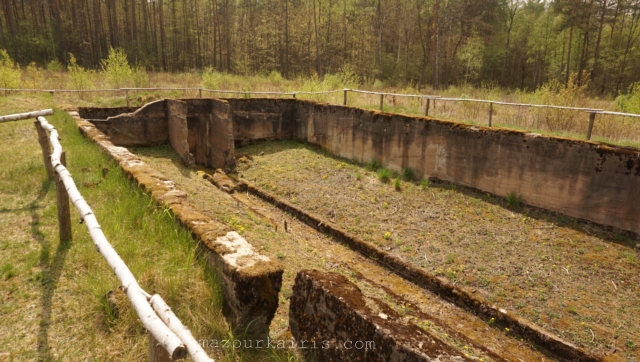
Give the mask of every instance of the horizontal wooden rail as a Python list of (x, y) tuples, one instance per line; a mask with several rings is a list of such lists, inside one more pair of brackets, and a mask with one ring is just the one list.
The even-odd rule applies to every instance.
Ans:
[(536, 108), (544, 108), (580, 111), (605, 115), (640, 118), (640, 114), (609, 111), (591, 108), (551, 105), (507, 102), (467, 98), (461, 98), (445, 97), (433, 95), (413, 94), (406, 94), (385, 92), (367, 91), (363, 90), (346, 88), (337, 90), (333, 90), (312, 92), (302, 91), (293, 92), (259, 91), (216, 90), (203, 88), (189, 87), (174, 88), (166, 87), (158, 87), (156, 88), (149, 87), (145, 88), (129, 88), (107, 89), (74, 90), (66, 89), (53, 89), (49, 90), (37, 89), (20, 89), (0, 88), (0, 91), (31, 92), (63, 93), (86, 92), (124, 92), (128, 95), (128, 91), (170, 91), (174, 90), (187, 91), (198, 91), (201, 96), (201, 92), (236, 94), (253, 94), (288, 95), (294, 98), (298, 95), (314, 95), (344, 92), (346, 97), (347, 92), (385, 96), (419, 98), (430, 100), (453, 101), (483, 103), (498, 105), (513, 106)]
[(44, 110), (36, 111), (17, 114), (6, 115), (4, 116), (0, 116), (0, 123), (34, 118), (41, 116), (53, 115), (53, 109), (46, 109)]
[[(49, 141), (54, 149), (49, 158), (51, 165), (58, 176), (71, 201), (77, 209), (97, 249), (102, 255), (115, 273), (139, 318), (152, 337), (151, 341), (157, 341), (167, 352), (171, 360), (185, 358), (188, 353), (195, 362), (213, 362), (201, 348), (188, 330), (180, 322), (170, 309), (158, 295), (151, 296), (140, 287), (130, 270), (106, 238), (92, 210), (79, 192), (69, 172), (61, 160), (63, 154), (59, 136), (57, 130), (42, 116), (38, 116), (37, 119), (41, 127), (49, 132)], [(150, 301), (155, 300), (155, 308)]]

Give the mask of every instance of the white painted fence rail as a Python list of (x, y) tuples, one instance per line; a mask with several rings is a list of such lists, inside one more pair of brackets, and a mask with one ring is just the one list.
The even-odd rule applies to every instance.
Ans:
[(151, 296), (139, 286), (135, 278), (127, 266), (106, 238), (92, 210), (79, 192), (71, 175), (61, 160), (63, 152), (57, 130), (42, 116), (54, 114), (51, 109), (43, 110), (0, 117), (0, 122), (5, 122), (36, 117), (41, 127), (49, 132), (49, 140), (53, 150), (49, 157), (50, 164), (62, 182), (61, 184), (66, 190), (68, 197), (77, 209), (97, 249), (105, 259), (116, 275), (140, 320), (149, 333), (167, 352), (171, 360), (186, 358), (187, 354), (196, 362), (214, 362), (201, 347), (189, 331), (179, 320), (158, 294)]

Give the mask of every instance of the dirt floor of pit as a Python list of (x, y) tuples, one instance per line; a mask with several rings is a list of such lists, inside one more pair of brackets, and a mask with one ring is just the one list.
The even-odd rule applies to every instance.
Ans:
[(640, 360), (640, 270), (639, 243), (627, 235), (588, 223), (524, 206), (508, 206), (506, 201), (487, 194), (450, 184), (432, 182), (429, 186), (411, 182), (399, 182), (400, 190), (395, 189), (393, 179), (388, 183), (381, 182), (377, 174), (360, 165), (336, 158), (299, 143), (286, 141), (262, 143), (236, 150), (239, 175), (270, 192), (330, 221), (339, 227), (409, 263), (456, 283), (485, 292), (490, 302), (514, 312), (566, 340), (593, 352), (605, 354), (617, 351), (630, 361)]
[(301, 269), (315, 269), (340, 273), (346, 276), (358, 286), (367, 296), (383, 300), (395, 309), (404, 319), (399, 323), (412, 323), (448, 343), (474, 360), (491, 361), (542, 361), (550, 358), (537, 351), (526, 342), (509, 335), (508, 331), (497, 330), (478, 318), (397, 276), (370, 260), (314, 230), (268, 203), (245, 193), (228, 194), (219, 190), (199, 175), (202, 171), (197, 172), (184, 167), (178, 155), (169, 147), (140, 148), (132, 150), (146, 163), (158, 170), (176, 183), (178, 187), (188, 193), (190, 201), (205, 213), (228, 224), (239, 232), (262, 253), (280, 262), (284, 269), (283, 286), (280, 295), (281, 303), (271, 325), (271, 337), (275, 339), (287, 339), (291, 337), (288, 327), (288, 310), (295, 274)]

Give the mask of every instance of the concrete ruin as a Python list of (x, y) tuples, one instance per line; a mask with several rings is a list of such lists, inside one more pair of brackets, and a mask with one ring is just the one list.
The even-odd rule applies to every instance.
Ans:
[[(636, 234), (640, 233), (640, 204), (630, 201), (640, 199), (640, 152), (636, 149), (510, 130), (472, 126), (425, 117), (403, 115), (290, 99), (184, 99), (156, 101), (137, 109), (79, 109), (81, 129), (115, 157), (156, 199), (170, 206), (176, 215), (202, 240), (212, 264), (224, 275), (226, 315), (238, 329), (260, 319), (254, 333), (263, 335), (277, 305), (282, 272), (252, 250), (250, 243), (211, 220), (196, 215), (183, 201), (177, 202), (178, 190), (155, 191), (154, 186), (166, 181), (159, 177), (149, 179), (128, 169), (140, 165), (126, 157), (119, 156), (124, 147), (169, 143), (188, 167), (197, 164), (216, 169), (229, 170), (235, 166), (235, 147), (265, 140), (293, 139), (317, 145), (334, 155), (361, 162), (374, 160), (395, 171), (410, 167), (419, 178), (436, 178), (504, 197), (512, 193), (520, 196), (527, 204)], [(414, 331), (396, 325), (383, 327), (392, 322), (378, 318), (358, 301), (358, 291), (337, 276), (305, 271), (298, 274), (290, 311), (291, 328), (296, 339), (338, 339), (348, 333), (364, 338), (374, 338), (389, 351), (412, 360), (427, 360), (438, 357), (415, 348), (414, 342), (437, 344), (428, 336), (417, 336)], [(549, 344), (548, 348), (567, 360), (599, 360), (571, 345), (475, 298), (470, 298), (466, 307), (480, 311), (522, 331), (529, 338)], [(343, 351), (311, 351), (318, 360), (359, 359)], [(227, 178), (213, 174), (211, 182), (232, 192), (235, 187)], [(361, 328), (347, 331), (336, 329), (336, 320), (347, 320)], [(366, 360), (393, 360), (392, 355), (376, 350)], [(453, 296), (461, 293), (459, 289), (433, 282)], [(457, 357), (443, 349), (439, 355)], [(328, 313), (329, 304), (341, 311)], [(390, 260), (387, 256), (375, 254), (382, 260)], [(398, 263), (397, 270), (409, 269)]]
[[(410, 167), (419, 178), (436, 178), (505, 197), (511, 193), (521, 196), (525, 203), (555, 212), (640, 234), (640, 204), (630, 201), (640, 198), (640, 151), (634, 148), (614, 146), (597, 142), (561, 138), (511, 130), (473, 126), (425, 117), (403, 115), (290, 99), (184, 99), (188, 130), (187, 143), (196, 163), (213, 168), (231, 169), (234, 165), (234, 147), (262, 140), (295, 139), (315, 144), (335, 155), (363, 162), (374, 160), (395, 171)], [(80, 116), (89, 120), (118, 146), (142, 146), (169, 142), (169, 116), (181, 118), (169, 107), (174, 101), (162, 100), (148, 104), (132, 113), (116, 114), (129, 109), (97, 110), (80, 108)], [(189, 157), (176, 138), (184, 139), (184, 132), (174, 135), (171, 144), (184, 159)]]

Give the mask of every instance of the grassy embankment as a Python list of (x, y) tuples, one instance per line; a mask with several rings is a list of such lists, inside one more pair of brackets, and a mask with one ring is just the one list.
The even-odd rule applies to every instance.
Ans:
[[(147, 360), (147, 336), (125, 295), (117, 290), (119, 283), (102, 256), (97, 251), (84, 225), (77, 224), (77, 212), (72, 205), (73, 241), (61, 244), (58, 237), (55, 184), (47, 178), (32, 119), (0, 124), (0, 136), (3, 140), (0, 150), (0, 222), (2, 233), (0, 240), (0, 361), (40, 360), (85, 361), (137, 361)], [(64, 112), (59, 111), (47, 119), (59, 130), (69, 169), (80, 191), (95, 212), (105, 234), (147, 292), (160, 294), (197, 339), (230, 339), (229, 329), (221, 313), (221, 293), (217, 282), (197, 256), (196, 243), (186, 229), (178, 225), (170, 214), (125, 177), (121, 169), (88, 140), (81, 136), (72, 118)], [(47, 96), (14, 96), (0, 98), (0, 115), (56, 106), (51, 97)], [(279, 359), (284, 357), (271, 351), (264, 351), (260, 356), (253, 351), (208, 350), (217, 361)], [(102, 297), (111, 290), (115, 292), (115, 310)]]

